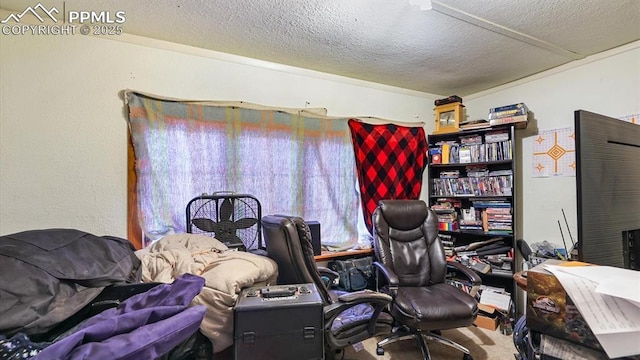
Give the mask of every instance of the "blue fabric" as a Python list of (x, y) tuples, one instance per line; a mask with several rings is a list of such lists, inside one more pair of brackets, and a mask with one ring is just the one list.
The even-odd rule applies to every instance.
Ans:
[(184, 274), (171, 284), (158, 285), (146, 292), (131, 297), (115, 308), (109, 309), (86, 320), (70, 331), (63, 337), (41, 351), (34, 359), (42, 360), (59, 359), (153, 359), (165, 354), (197, 331), (206, 311), (206, 306), (202, 305), (188, 307), (192, 300), (203, 289), (205, 282), (204, 278), (190, 274)]
[(42, 349), (48, 345), (47, 343), (34, 343), (23, 333), (18, 333), (10, 338), (0, 334), (0, 359), (5, 360), (20, 360), (32, 358), (39, 353)]

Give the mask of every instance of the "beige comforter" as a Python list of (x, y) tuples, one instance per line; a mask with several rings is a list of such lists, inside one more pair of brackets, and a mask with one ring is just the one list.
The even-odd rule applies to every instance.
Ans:
[(142, 277), (144, 282), (158, 282), (171, 283), (179, 276), (185, 273), (195, 274), (205, 278), (205, 287), (197, 297), (193, 300), (193, 304), (203, 304), (207, 306), (207, 311), (200, 328), (203, 334), (213, 341), (214, 352), (221, 351), (233, 344), (233, 308), (240, 290), (247, 287), (275, 284), (278, 273), (276, 263), (267, 257), (245, 252), (228, 250), (226, 246), (216, 239), (207, 236), (194, 234), (173, 234), (163, 238), (137, 253), (142, 262)]

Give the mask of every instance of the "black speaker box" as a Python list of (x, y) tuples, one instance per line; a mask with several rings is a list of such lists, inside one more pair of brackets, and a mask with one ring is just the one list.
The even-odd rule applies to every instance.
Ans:
[(307, 224), (310, 230), (312, 239), (312, 244), (314, 255), (314, 256), (322, 254), (321, 253), (321, 238), (320, 223), (317, 221), (307, 221)]
[(635, 229), (637, 230), (623, 231), (623, 248), (624, 264), (625, 268), (633, 270), (640, 270), (640, 229)]

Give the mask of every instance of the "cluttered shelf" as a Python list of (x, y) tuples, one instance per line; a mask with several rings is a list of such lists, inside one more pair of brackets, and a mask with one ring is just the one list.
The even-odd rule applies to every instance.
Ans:
[(513, 237), (513, 234), (503, 232), (495, 231), (472, 230), (445, 230), (439, 229), (439, 233), (452, 235), (457, 234), (463, 234), (476, 236), (497, 237), (495, 236), (506, 237)]
[[(517, 267), (515, 252), (517, 199), (516, 182), (516, 164), (519, 140), (515, 135), (515, 129), (526, 128), (528, 109), (523, 102), (489, 109), (488, 120), (459, 121), (459, 125), (442, 131), (436, 126), (436, 131), (428, 136), (429, 153), (428, 172), (428, 182), (429, 206), (435, 211), (438, 218), (439, 237), (442, 242), (448, 261), (460, 263), (474, 270), (482, 278), (482, 287), (478, 289), (480, 313), (476, 325), (490, 329), (500, 326), (503, 333), (510, 334), (513, 328), (512, 321), (519, 312), (519, 296), (513, 276)], [(436, 125), (443, 121), (436, 110)], [(451, 277), (452, 284), (458, 284), (459, 280)], [(437, 111), (439, 100), (435, 101)]]
[(479, 273), (480, 276), (497, 277), (505, 278), (509, 279), (513, 278), (513, 273), (509, 270), (503, 270), (491, 268), (490, 272), (484, 273)]
[(510, 164), (512, 160), (498, 160), (496, 161), (483, 161), (467, 162), (445, 163), (432, 163), (429, 165), (435, 168), (441, 167), (444, 168), (459, 167), (463, 167), (473, 165), (489, 165)]

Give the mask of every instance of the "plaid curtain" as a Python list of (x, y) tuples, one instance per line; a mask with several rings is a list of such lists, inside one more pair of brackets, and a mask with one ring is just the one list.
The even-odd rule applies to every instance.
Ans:
[(355, 156), (360, 191), (362, 210), (366, 226), (370, 234), (372, 234), (372, 215), (381, 199), (418, 199), (421, 191), (423, 173), (425, 169), (427, 145), (423, 127), (407, 127), (390, 124), (376, 125), (364, 123), (351, 118), (348, 123), (351, 133)]
[(357, 223), (358, 199), (355, 187), (354, 158), (346, 119), (335, 119), (303, 113), (261, 108), (257, 109), (160, 99), (128, 91), (129, 120), (136, 160), (139, 218), (146, 238), (154, 240), (167, 234), (186, 231), (185, 209), (189, 200), (204, 193), (227, 191), (252, 195), (260, 201), (263, 214), (290, 214), (321, 222), (322, 244), (339, 248), (352, 247), (357, 241)]

